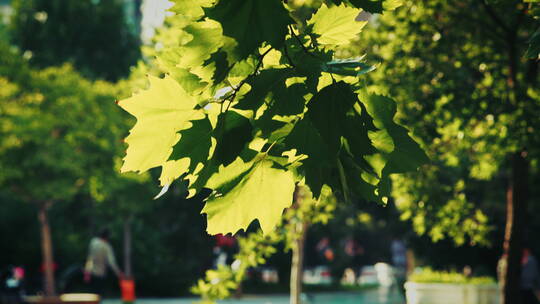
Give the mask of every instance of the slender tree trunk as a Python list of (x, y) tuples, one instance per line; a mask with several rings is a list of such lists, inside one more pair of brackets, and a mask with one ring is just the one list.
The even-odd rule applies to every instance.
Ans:
[(306, 232), (307, 228), (307, 224), (303, 222), (298, 222), (295, 227), (296, 233), (298, 237), (295, 243), (292, 248), (292, 261), (291, 266), (290, 289), (290, 304), (301, 304), (302, 283), (303, 273), (304, 247)]
[(512, 155), (512, 171), (507, 193), (507, 199), (506, 204), (507, 208), (506, 219), (506, 224), (503, 247), (504, 251), (501, 263), (501, 304), (512, 304), (521, 303), (520, 285), (521, 267), (521, 262), (523, 242), (523, 238), (526, 225), (526, 219), (528, 192), (528, 175), (529, 165), (526, 156), (526, 152), (519, 152)]
[(126, 218), (124, 222), (123, 232), (124, 236), (123, 238), (124, 244), (123, 242), (124, 252), (124, 268), (125, 276), (128, 278), (132, 278), (132, 259), (131, 261), (132, 253), (132, 230), (131, 228), (132, 218), (131, 216), (127, 218)]
[[(298, 218), (291, 219), (298, 221), (293, 225), (294, 233), (296, 237), (292, 246), (292, 259), (291, 264), (290, 287), (290, 304), (301, 304), (302, 285), (303, 273), (304, 247), (305, 239), (309, 223), (302, 221)], [(294, 199), (292, 208), (299, 209), (303, 199), (306, 195), (305, 191), (305, 187), (299, 186), (297, 184), (294, 194)]]
[(42, 249), (43, 267), (44, 275), (44, 284), (43, 288), (46, 296), (56, 296), (55, 286), (54, 269), (53, 249), (51, 237), (50, 227), (48, 219), (48, 209), (52, 203), (50, 202), (44, 202), (39, 205), (38, 217), (40, 224), (41, 235)]

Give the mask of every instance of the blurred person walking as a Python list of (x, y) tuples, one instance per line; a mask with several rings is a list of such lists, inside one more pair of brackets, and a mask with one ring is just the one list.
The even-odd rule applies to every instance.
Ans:
[(104, 288), (108, 265), (110, 267), (119, 279), (124, 278), (124, 275), (117, 265), (113, 250), (109, 242), (110, 233), (108, 229), (103, 229), (98, 236), (91, 238), (88, 255), (84, 270), (84, 281), (90, 284), (92, 292), (102, 295)]

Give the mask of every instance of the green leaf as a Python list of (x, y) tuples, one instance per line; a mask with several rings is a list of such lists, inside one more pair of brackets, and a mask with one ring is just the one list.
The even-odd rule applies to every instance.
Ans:
[[(274, 167), (274, 162), (263, 159), (258, 161), (249, 168), (247, 173), (244, 169), (250, 165), (240, 162), (234, 162), (229, 166), (221, 168), (217, 176), (221, 176), (219, 182), (214, 184), (218, 188), (231, 188), (221, 196), (214, 196), (210, 198), (201, 212), (207, 214), (207, 232), (212, 235), (220, 233), (235, 233), (241, 229), (245, 230), (253, 220), (258, 219), (263, 233), (270, 233), (280, 220), (283, 210), (291, 205), (295, 186), (292, 172)], [(222, 186), (228, 182), (229, 186)]]
[(198, 19), (204, 16), (204, 12), (203, 7), (208, 7), (212, 5), (216, 0), (173, 0), (174, 4), (169, 10), (170, 11), (183, 16), (188, 17), (192, 19)]
[(243, 59), (256, 52), (258, 48), (263, 42), (267, 42), (276, 49), (280, 49), (283, 45), (287, 31), (287, 26), (295, 22), (290, 17), (288, 12), (284, 7), (281, 1), (277, 0), (221, 0), (213, 7), (206, 10), (206, 15), (210, 18), (215, 20), (221, 23), (225, 35), (236, 40), (237, 44), (236, 52), (239, 59)]
[(130, 171), (143, 172), (151, 168), (163, 165), (169, 158), (173, 147), (179, 139), (178, 131), (190, 127), (191, 121), (204, 117), (203, 112), (194, 109), (197, 104), (195, 99), (187, 94), (185, 90), (174, 80), (170, 77), (160, 78), (149, 76), (150, 88), (118, 103), (122, 108), (137, 118), (137, 122), (126, 139), (129, 146), (121, 171), (125, 172)]
[[(286, 45), (288, 56), (295, 65), (295, 71), (298, 76), (306, 77), (305, 84), (308, 89), (314, 93), (317, 91), (317, 85), (324, 65), (328, 62), (332, 60), (333, 55), (332, 51), (322, 49), (310, 50), (310, 54), (308, 55), (305, 50), (296, 39), (287, 39)], [(282, 64), (290, 64), (288, 61), (287, 56), (282, 56)], [(307, 40), (299, 38), (305, 44)]]
[(214, 157), (222, 163), (222, 164), (227, 165), (234, 161), (247, 144), (252, 140), (252, 126), (247, 118), (234, 111), (230, 110), (219, 115), (217, 125), (214, 131), (213, 136), (217, 141)]
[(185, 69), (183, 68), (173, 67), (168, 69), (170, 76), (174, 79), (188, 92), (193, 93), (197, 93), (206, 87), (207, 83), (202, 80), (201, 78)]
[(341, 137), (347, 127), (344, 118), (349, 111), (353, 109), (353, 105), (357, 102), (358, 98), (347, 83), (341, 81), (325, 87), (309, 101), (306, 116), (308, 116), (320, 135), (326, 147), (331, 155), (337, 155), (341, 145)]
[(372, 154), (377, 152), (368, 135), (368, 131), (375, 131), (376, 129), (372, 123), (372, 119), (367, 112), (364, 105), (360, 103), (361, 111), (360, 115), (356, 111), (352, 111), (347, 114), (345, 118), (345, 126), (343, 130), (343, 135), (347, 141), (349, 152), (357, 158), (361, 158), (366, 155)]
[(309, 92), (305, 84), (299, 83), (294, 83), (287, 87), (281, 87), (281, 89), (276, 91), (273, 98), (272, 97), (273, 101), (268, 111), (274, 115), (287, 116), (295, 115), (303, 113), (305, 105), (305, 100), (304, 96)]
[(421, 165), (427, 162), (428, 158), (425, 153), (415, 141), (408, 135), (408, 131), (403, 127), (395, 123), (393, 119), (396, 112), (396, 105), (394, 101), (387, 97), (379, 95), (367, 95), (365, 92), (361, 94), (361, 101), (365, 104), (368, 111), (374, 119), (375, 126), (386, 131), (392, 139), (395, 148), (390, 153), (386, 155), (387, 159), (387, 163), (383, 171), (383, 175), (395, 173), (402, 173), (415, 170)]
[(192, 121), (192, 126), (191, 128), (180, 131), (181, 136), (179, 142), (173, 147), (173, 151), (169, 159), (172, 160), (176, 160), (187, 157), (190, 161), (189, 171), (193, 172), (199, 163), (204, 163), (208, 160), (209, 152), (211, 145), (211, 141), (212, 127), (208, 118), (204, 118), (204, 119)]
[(347, 187), (351, 192), (357, 196), (362, 198), (369, 202), (384, 203), (380, 197), (377, 193), (377, 187), (365, 181), (362, 175), (365, 174), (363, 169), (358, 166), (352, 158), (348, 157), (342, 157), (341, 159), (346, 177)]
[(251, 77), (247, 82), (251, 87), (250, 91), (241, 98), (238, 104), (234, 106), (234, 108), (246, 110), (256, 110), (264, 103), (267, 96), (274, 91), (283, 91), (285, 88), (285, 81), (291, 74), (291, 69), (268, 69), (262, 71), (254, 77)]
[[(263, 115), (253, 122), (254, 127), (261, 131), (260, 137), (267, 139), (277, 130), (281, 129), (285, 126), (290, 126), (291, 129), (293, 124), (289, 124), (282, 121), (272, 119), (273, 115), (267, 110)], [(277, 138), (274, 138), (270, 141), (275, 141)]]
[(208, 19), (203, 21), (192, 23), (184, 28), (184, 31), (191, 36), (191, 40), (183, 45), (179, 50), (180, 54), (177, 66), (187, 68), (194, 68), (201, 65), (216, 51), (223, 45), (223, 34), (219, 23)]
[[(188, 176), (190, 183), (189, 189), (195, 192), (197, 192), (204, 188), (211, 188), (216, 187), (216, 182), (215, 176), (221, 166), (219, 161), (215, 158), (210, 158), (204, 165), (204, 166), (196, 175)], [(258, 151), (252, 150), (248, 148), (241, 151), (237, 158), (245, 163), (249, 163), (258, 155)], [(214, 178), (214, 182), (209, 183), (210, 178)]]
[(356, 21), (356, 18), (361, 11), (361, 10), (352, 7), (348, 7), (344, 4), (337, 6), (333, 6), (329, 7), (323, 4), (307, 23), (312, 26), (312, 32), (318, 36), (317, 42), (324, 45), (338, 45), (347, 44), (358, 36), (362, 29), (367, 23), (367, 21)]
[(230, 67), (228, 62), (226, 53), (222, 51), (219, 51), (212, 54), (208, 60), (204, 62), (204, 66), (214, 63), (215, 69), (212, 79), (215, 86), (223, 81), (224, 81), (228, 74)]
[(314, 197), (318, 197), (322, 187), (329, 176), (330, 169), (335, 159), (328, 150), (328, 146), (323, 140), (320, 134), (308, 117), (304, 117), (303, 119), (297, 122), (284, 141), (285, 146), (287, 150), (297, 149), (297, 155), (303, 154), (307, 156), (307, 159), (302, 160), (302, 164), (298, 169), (305, 177), (305, 182), (309, 187), (313, 193)]
[(306, 155), (311, 159), (321, 163), (326, 163), (331, 161), (331, 157), (327, 147), (320, 134), (308, 117), (305, 117), (297, 122), (285, 140), (284, 143), (289, 150), (296, 149), (298, 153), (296, 154), (302, 154)]

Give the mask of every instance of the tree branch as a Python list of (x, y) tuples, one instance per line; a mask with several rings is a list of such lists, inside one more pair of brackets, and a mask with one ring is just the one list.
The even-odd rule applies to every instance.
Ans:
[(259, 61), (256, 67), (253, 72), (240, 82), (237, 87), (233, 89), (233, 92), (226, 96), (222, 98), (222, 103), (223, 103), (228, 100), (230, 102), (229, 103), (226, 108), (225, 111), (227, 111), (234, 100), (237, 94), (245, 83), (252, 77), (256, 75), (261, 67), (262, 66), (264, 57), (274, 48), (271, 47), (267, 50), (263, 53), (264, 54), (259, 55)]

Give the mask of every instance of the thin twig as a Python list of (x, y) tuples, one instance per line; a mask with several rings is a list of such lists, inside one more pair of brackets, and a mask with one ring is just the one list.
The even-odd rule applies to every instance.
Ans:
[(309, 55), (317, 58), (317, 56), (316, 56), (308, 50), (300, 39), (299, 36), (297, 36), (292, 27), (292, 25), (289, 25), (289, 29), (291, 33), (291, 37), (292, 35), (298, 42), (300, 46), (301, 46), (305, 53)]
[(287, 59), (287, 60), (292, 67), (295, 68), (296, 68), (296, 66), (293, 62), (289, 55), (288, 50), (286, 43), (284, 45), (284, 54)]
[(230, 102), (229, 103), (226, 108), (225, 111), (227, 111), (234, 100), (237, 94), (240, 90), (243, 85), (252, 77), (256, 75), (261, 67), (262, 66), (264, 57), (274, 48), (271, 47), (259, 56), (259, 61), (254, 71), (239, 83), (233, 90), (233, 92), (223, 98), (222, 97), (223, 103), (228, 100)]

